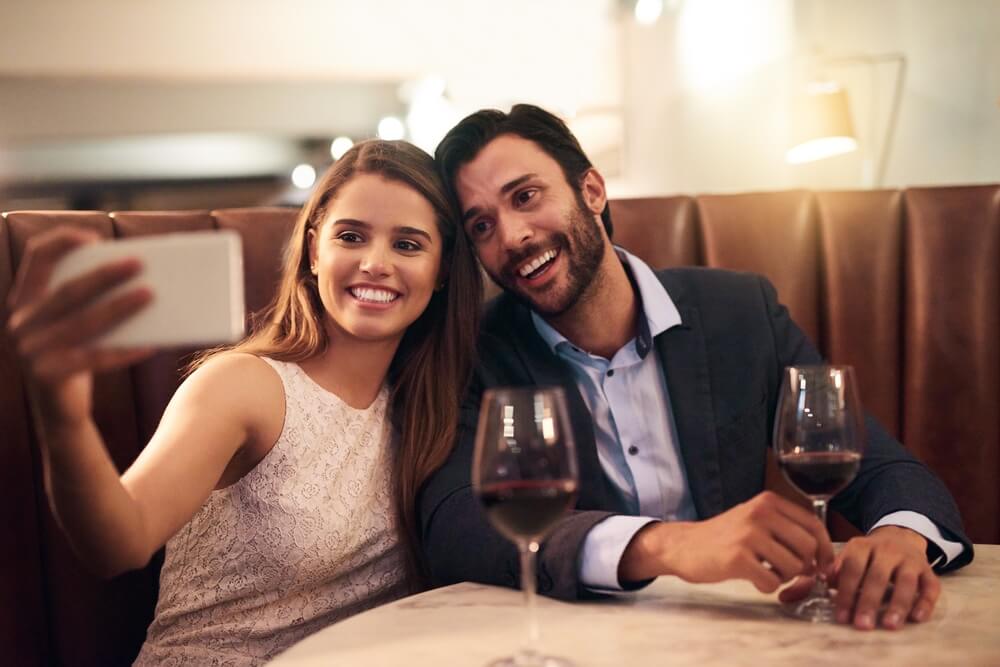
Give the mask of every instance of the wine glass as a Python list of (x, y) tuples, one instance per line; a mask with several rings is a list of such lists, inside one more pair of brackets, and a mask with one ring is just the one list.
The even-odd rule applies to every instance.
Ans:
[(539, 650), (539, 634), (535, 604), (535, 555), (539, 549), (539, 543), (564, 512), (575, 504), (578, 486), (578, 472), (574, 440), (562, 389), (536, 387), (502, 388), (487, 390), (483, 396), (476, 438), (472, 475), (473, 488), (483, 505), (490, 522), (501, 534), (515, 543), (520, 553), (521, 577), (527, 616), (527, 642), (514, 656), (502, 658), (492, 663), (492, 667), (572, 667), (565, 659), (542, 655)]
[[(827, 502), (852, 481), (859, 469), (864, 445), (864, 419), (852, 366), (840, 365), (786, 367), (778, 403), (773, 442), (779, 466), (790, 483), (810, 499), (817, 516), (826, 527)], [(833, 622), (835, 607), (824, 576), (819, 574), (808, 596), (787, 610), (794, 616), (815, 622)]]

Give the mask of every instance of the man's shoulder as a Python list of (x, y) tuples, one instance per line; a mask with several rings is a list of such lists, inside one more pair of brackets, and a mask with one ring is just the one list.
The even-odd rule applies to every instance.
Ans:
[(682, 266), (672, 268), (653, 271), (665, 286), (689, 287), (695, 289), (745, 289), (749, 287), (760, 289), (761, 274), (745, 271), (735, 271), (731, 269), (717, 269), (704, 266)]
[(697, 303), (707, 298), (716, 299), (743, 299), (752, 294), (760, 295), (762, 286), (769, 285), (766, 278), (757, 273), (705, 267), (679, 267), (659, 270), (654, 272), (669, 294), (675, 302), (692, 300)]

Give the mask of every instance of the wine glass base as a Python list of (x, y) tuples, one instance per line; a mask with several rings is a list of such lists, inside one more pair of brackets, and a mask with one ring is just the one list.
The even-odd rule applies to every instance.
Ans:
[(783, 611), (788, 615), (798, 619), (814, 623), (835, 623), (836, 605), (830, 597), (811, 597), (801, 601), (782, 605)]
[(533, 653), (522, 653), (517, 655), (501, 658), (489, 663), (487, 667), (575, 667), (574, 663), (564, 658)]

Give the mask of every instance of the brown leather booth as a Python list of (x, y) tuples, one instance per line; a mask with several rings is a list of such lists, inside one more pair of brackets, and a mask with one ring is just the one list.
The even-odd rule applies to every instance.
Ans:
[[(945, 480), (958, 502), (973, 542), (1000, 542), (1000, 283), (1000, 185), (981, 186), (847, 192), (789, 192), (618, 200), (612, 204), (616, 241), (656, 267), (695, 264), (754, 271), (768, 275), (795, 318), (831, 361), (856, 365), (866, 407)], [(0, 545), (0, 656), (5, 664), (127, 665), (138, 651), (155, 602), (159, 562), (109, 582), (98, 581), (79, 565), (55, 526), (45, 500), (30, 406), (6, 341), (0, 351), (0, 524), (5, 533)], [(257, 311), (268, 302), (277, 281), (282, 246), (296, 214), (286, 208), (165, 213), (11, 212), (0, 221), (0, 300), (4, 303), (28, 237), (59, 224), (89, 227), (110, 238), (187, 230), (231, 228), (243, 235), (248, 309)], [(95, 392), (96, 419), (116, 463), (124, 469), (148, 439), (177, 383), (179, 365), (190, 350), (175, 350), (130, 369), (97, 377)]]

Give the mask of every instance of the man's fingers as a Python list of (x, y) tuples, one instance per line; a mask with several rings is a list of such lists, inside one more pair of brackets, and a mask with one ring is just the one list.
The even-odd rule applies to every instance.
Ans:
[(774, 574), (779, 578), (782, 583), (789, 581), (794, 577), (803, 573), (804, 569), (811, 565), (811, 561), (805, 561), (782, 544), (774, 540), (768, 535), (761, 538), (756, 545), (754, 550), (759, 559), (769, 563)]
[(781, 582), (776, 574), (771, 569), (767, 567), (758, 559), (748, 553), (742, 562), (742, 577), (750, 581), (760, 592), (768, 594), (772, 593), (780, 587)]
[(839, 567), (836, 577), (837, 594), (836, 599), (836, 621), (842, 623), (846, 623), (850, 621), (861, 581), (868, 567), (871, 552), (871, 548), (866, 542), (849, 542), (842, 553)]
[(814, 534), (793, 521), (783, 520), (774, 525), (773, 531), (774, 537), (782, 544), (796, 555), (798, 559), (811, 569), (812, 562), (817, 559), (819, 543)]
[(937, 601), (940, 595), (940, 582), (936, 574), (929, 568), (923, 571), (919, 579), (919, 586), (920, 592), (916, 602), (910, 615), (911, 619), (916, 622), (924, 622), (930, 618)]
[(858, 629), (869, 630), (875, 627), (877, 613), (886, 593), (890, 581), (900, 564), (900, 560), (895, 552), (880, 552), (876, 551), (872, 555), (867, 569), (861, 582), (854, 613), (854, 624)]
[[(826, 570), (833, 561), (835, 556), (833, 546), (826, 528), (814, 513), (812, 513), (798, 505), (769, 492), (764, 492), (774, 497), (770, 505), (773, 509), (808, 533), (814, 541), (814, 556), (820, 570)], [(790, 540), (794, 539), (793, 533), (789, 533), (785, 538)]]
[(904, 563), (896, 571), (893, 580), (893, 594), (882, 617), (881, 623), (883, 627), (890, 629), (897, 629), (902, 626), (913, 608), (918, 590), (921, 567), (912, 564)]
[(815, 576), (800, 576), (791, 584), (779, 592), (779, 601), (782, 603), (789, 603), (796, 602), (806, 597), (812, 589), (815, 581)]
[(45, 289), (54, 266), (63, 256), (80, 245), (98, 240), (99, 236), (94, 231), (68, 227), (60, 227), (34, 236), (28, 240), (13, 287), (8, 300), (8, 307), (12, 312), (23, 302), (41, 293)]

